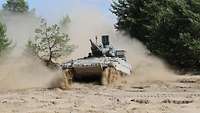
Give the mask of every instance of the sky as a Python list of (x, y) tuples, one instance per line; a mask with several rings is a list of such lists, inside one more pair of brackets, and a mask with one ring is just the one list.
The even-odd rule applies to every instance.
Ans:
[[(93, 10), (93, 9), (97, 10), (103, 14), (109, 21), (115, 21), (115, 18), (113, 14), (109, 11), (111, 2), (111, 0), (27, 0), (29, 5), (30, 9), (34, 9), (36, 10), (36, 14), (45, 18), (50, 19), (49, 21), (56, 21), (60, 18), (62, 18), (59, 16), (69, 15), (69, 16), (76, 10), (82, 8), (87, 8)], [(2, 5), (6, 0), (0, 0), (0, 4)]]

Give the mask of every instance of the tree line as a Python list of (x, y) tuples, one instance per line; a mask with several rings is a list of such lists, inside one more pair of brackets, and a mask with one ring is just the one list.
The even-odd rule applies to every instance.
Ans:
[(174, 67), (182, 72), (200, 72), (200, 0), (117, 0), (112, 3), (112, 7), (111, 11), (117, 16), (117, 22), (115, 26), (119, 31), (124, 31), (132, 37), (137, 39), (141, 41), (151, 52), (153, 54), (163, 59), (170, 65)]

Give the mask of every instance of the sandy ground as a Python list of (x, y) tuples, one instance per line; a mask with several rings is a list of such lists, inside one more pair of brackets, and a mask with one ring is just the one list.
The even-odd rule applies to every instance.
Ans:
[(63, 91), (59, 89), (45, 89), (37, 88), (20, 90), (4, 91), (0, 91), (0, 113), (200, 113), (200, 77), (189, 77), (181, 76), (174, 80), (162, 81), (158, 80), (154, 81), (136, 82), (131, 84), (120, 86), (101, 86), (92, 84), (86, 84), (74, 83), (72, 89), (67, 91)]

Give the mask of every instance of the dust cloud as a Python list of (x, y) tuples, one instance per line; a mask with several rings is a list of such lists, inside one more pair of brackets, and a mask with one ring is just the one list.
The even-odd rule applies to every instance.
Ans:
[[(90, 46), (89, 39), (93, 39), (97, 35), (100, 42), (100, 36), (106, 34), (110, 35), (113, 46), (117, 48), (121, 48), (127, 50), (127, 57), (128, 61), (132, 64), (133, 68), (133, 75), (129, 80), (132, 82), (138, 81), (161, 80), (167, 80), (171, 78), (175, 74), (170, 70), (168, 69), (164, 62), (160, 59), (153, 56), (149, 56), (148, 51), (140, 42), (135, 39), (132, 39), (115, 30), (113, 26), (114, 22), (111, 22), (109, 18), (93, 7), (84, 7), (79, 4), (77, 8), (70, 13), (71, 21), (69, 28), (62, 30), (67, 33), (71, 39), (71, 43), (79, 47), (68, 57), (62, 58), (61, 61), (64, 62), (68, 60), (75, 59), (81, 57), (87, 56), (90, 50)], [(42, 87), (46, 88), (51, 87), (51, 82), (59, 77), (60, 73), (58, 72), (54, 72), (45, 67), (38, 59), (33, 57), (30, 55), (24, 54), (25, 46), (29, 38), (31, 38), (34, 34), (34, 29), (39, 26), (39, 19), (33, 15), (16, 15), (8, 13), (4, 13), (2, 19), (7, 26), (7, 33), (9, 38), (11, 38), (15, 46), (13, 52), (5, 58), (0, 62), (0, 89), (18, 89), (38, 87)]]
[(114, 36), (113, 42), (114, 44), (115, 45), (120, 48), (124, 48), (127, 52), (127, 56), (128, 62), (130, 62), (133, 68), (133, 77), (129, 78), (129, 82), (142, 82), (155, 81), (159, 80), (160, 81), (164, 81), (173, 80), (176, 74), (175, 74), (163, 60), (151, 54), (143, 44), (139, 41), (133, 38), (132, 40), (129, 36), (125, 36), (121, 34), (123, 33), (115, 33), (111, 36)]
[(13, 44), (11, 45), (13, 49), (9, 52), (9, 54), (3, 57), (0, 62), (0, 89), (3, 90), (19, 89), (32, 88), (38, 87), (45, 88), (53, 87), (52, 85), (51, 87), (51, 82), (56, 78), (60, 77), (62, 75), (58, 72), (52, 71), (47, 68), (39, 59), (35, 57), (30, 55), (28, 51), (27, 52), (26, 47), (28, 40), (34, 36), (34, 32), (35, 28), (39, 26), (40, 19), (34, 15), (28, 14), (15, 14), (8, 12), (3, 12), (2, 15), (1, 19), (5, 24), (7, 27), (7, 35), (12, 42)]
[(135, 39), (134, 38), (132, 39), (128, 36), (124, 35), (120, 32), (115, 30), (113, 26), (114, 23), (110, 22), (108, 18), (107, 18), (102, 14), (98, 11), (94, 9), (87, 10), (89, 9), (81, 7), (76, 13), (72, 13), (75, 15), (71, 15), (72, 21), (70, 25), (69, 30), (68, 32), (72, 42), (77, 45), (78, 45), (78, 47), (72, 55), (67, 59), (75, 59), (80, 57), (87, 56), (87, 54), (90, 50), (90, 46), (89, 39), (96, 39), (93, 37), (98, 36), (98, 37), (99, 42), (101, 39), (101, 35), (107, 34), (110, 35), (110, 39), (113, 46), (119, 49), (125, 49), (127, 52), (127, 57), (128, 61), (132, 64), (134, 75), (129, 78), (130, 82), (142, 81), (167, 80), (172, 80), (175, 74), (172, 70), (169, 69), (165, 62), (158, 58), (152, 55), (149, 55), (149, 52), (142, 43)]
[(36, 58), (32, 57), (24, 56), (20, 56), (22, 57), (9, 57), (9, 60), (5, 60), (0, 66), (0, 89), (3, 90), (19, 89), (32, 88), (40, 87), (41, 88), (47, 88), (51, 87), (51, 82), (56, 78), (55, 75), (57, 74), (59, 78), (59, 73), (57, 72), (52, 71), (45, 67), (41, 62), (41, 61)]

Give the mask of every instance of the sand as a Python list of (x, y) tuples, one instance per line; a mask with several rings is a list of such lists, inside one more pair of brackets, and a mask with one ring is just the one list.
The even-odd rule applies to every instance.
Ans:
[(130, 84), (125, 84), (113, 86), (105, 86), (95, 85), (91, 83), (88, 84), (74, 83), (72, 89), (65, 91), (58, 89), (54, 89), (38, 88), (18, 90), (4, 91), (0, 91), (0, 113), (199, 113), (200, 109), (200, 77), (184, 76), (180, 76), (173, 80), (161, 81), (158, 80), (154, 81), (149, 81), (137, 82)]

